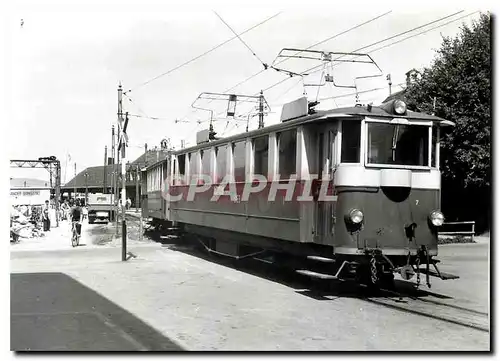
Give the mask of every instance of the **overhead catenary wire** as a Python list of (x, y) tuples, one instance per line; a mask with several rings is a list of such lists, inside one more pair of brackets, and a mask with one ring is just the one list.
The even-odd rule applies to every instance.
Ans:
[(266, 69), (268, 68), (268, 65), (264, 62), (262, 60), (248, 44), (241, 38), (223, 18), (215, 11), (214, 12), (217, 16), (230, 30), (246, 47), (259, 61), (263, 66), (265, 70)]
[[(391, 13), (390, 11), (383, 14), (379, 15), (364, 22), (356, 25), (350, 28), (339, 33), (337, 33), (308, 47), (304, 50), (307, 50), (331, 40), (354, 30), (376, 20)], [(224, 94), (234, 89), (250, 80), (259, 75), (265, 71), (265, 69), (263, 69), (242, 81), (230, 88), (224, 91)], [(289, 59), (284, 59), (277, 63), (277, 65), (283, 63)]]
[[(313, 47), (324, 43), (333, 39), (337, 37), (345, 34), (367, 24), (376, 20), (391, 13), (392, 10), (376, 16), (362, 23), (356, 25), (350, 28), (320, 41), (304, 49), (307, 50)], [(267, 68), (265, 68), (254, 74), (242, 81), (232, 87), (225, 90), (224, 93), (226, 93), (235, 89), (239, 86), (245, 83), (255, 77), (264, 72)], [(279, 62), (275, 65), (281, 64), (289, 59), (284, 59)], [(262, 91), (268, 91), (271, 88), (267, 88)], [(280, 83), (288, 79), (288, 78), (280, 82)], [(296, 53), (299, 54), (300, 52)], [(274, 69), (277, 70), (279, 69)]]
[[(376, 20), (391, 13), (393, 11), (391, 10), (387, 12), (370, 19), (364, 22), (344, 31), (336, 34), (316, 43), (304, 49), (304, 50), (308, 50), (313, 48), (314, 47), (322, 44), (349, 32)], [(276, 65), (278, 65), (290, 59), (286, 58), (276, 63)], [(294, 56), (295, 56), (303, 52), (299, 51), (294, 54)]]
[(467, 17), (471, 16), (477, 13), (479, 13), (479, 11), (475, 11), (475, 12), (468, 14), (448, 22), (426, 30), (419, 33), (402, 39), (397, 41), (380, 47), (370, 51), (370, 53), (372, 53), (383, 49), (409, 39), (410, 38), (420, 35), (444, 26)]
[[(475, 11), (475, 12), (468, 14), (445, 23), (423, 31), (416, 34), (413, 34), (407, 37), (380, 47), (369, 51), (367, 54), (371, 54), (377, 51), (391, 46), (414, 37), (421, 35), (428, 32), (447, 25), (451, 23), (473, 15), (480, 11)], [(415, 28), (406, 31), (395, 35), (385, 39), (371, 44), (355, 50), (351, 52), (357, 52), (390, 40), (430, 25), (456, 15), (463, 12), (464, 10), (455, 13)], [(302, 72), (311, 74), (318, 71), (321, 65), (319, 65)], [(343, 57), (343, 56), (334, 59), (337, 60)], [(351, 58), (356, 59), (357, 57)]]
[[(376, 42), (362, 47), (352, 51), (353, 52), (357, 52), (381, 43), (391, 40), (400, 36), (414, 31), (430, 25), (456, 15), (464, 11), (460, 11), (438, 19), (434, 20), (430, 22), (408, 30)], [(267, 91), (277, 86), (291, 78), (287, 77), (263, 90)], [(304, 71), (301, 73), (310, 73), (322, 67), (322, 63), (321, 65), (315, 66)], [(473, 14), (470, 14), (463, 17), (455, 19), (447, 23), (434, 27), (432, 30), (436, 29), (443, 26), (447, 25), (452, 22), (457, 21), (463, 18)], [(407, 40), (413, 37), (420, 35), (420, 33), (404, 38)], [(367, 54), (371, 54), (370, 50)]]
[[(226, 44), (237, 38), (238, 34), (237, 35), (219, 44), (199, 55), (173, 68), (138, 85), (127, 91), (130, 92), (146, 85), (154, 81), (175, 71), (191, 63), (216, 50)], [(239, 36), (243, 35), (248, 32), (266, 23), (281, 14), (283, 12), (278, 12), (278, 13), (251, 27), (240, 33)]]
[[(396, 38), (414, 31), (436, 23), (444, 20), (463, 12), (463, 10), (440, 18), (419, 26), (394, 35), (390, 37), (384, 39), (368, 45), (353, 51), (354, 52), (369, 48), (382, 43)], [(396, 44), (425, 33), (434, 30), (472, 15), (478, 12), (478, 11), (472, 13), (447, 22), (413, 35), (404, 38), (378, 48), (368, 52), (368, 54)], [(340, 95), (333, 97), (319, 98), (319, 100), (336, 99), (344, 97), (349, 96), (355, 95), (356, 93), (346, 94)], [(226, 92), (230, 91), (259, 74), (265, 70), (261, 70), (260, 72), (255, 74), (250, 77), (239, 83), (235, 86), (225, 91)], [(291, 78), (288, 77), (264, 89), (266, 91), (271, 89), (289, 79)], [(371, 89), (366, 91), (358, 92), (358, 94), (381, 90), (386, 88), (377, 88), (375, 89)], [(304, 71), (308, 72), (317, 68), (315, 67)], [(290, 90), (292, 89), (288, 89), (287, 92)]]
[[(423, 34), (436, 29), (447, 25), (451, 23), (462, 19), (473, 15), (477, 13), (479, 13), (479, 11), (475, 11), (473, 12), (468, 14), (460, 17), (456, 19), (451, 20), (443, 24), (438, 25), (429, 29), (427, 29), (416, 34), (411, 35), (402, 39), (390, 43), (369, 51), (368, 54), (371, 54), (375, 52), (391, 46), (407, 40), (409, 39)], [(305, 72), (309, 72), (311, 70), (309, 70)], [(332, 99), (330, 98), (325, 98), (328, 99)], [(374, 45), (373, 43), (372, 46)], [(331, 65), (334, 66), (336, 65)], [(362, 92), (357, 92), (360, 93)]]
[[(337, 33), (310, 46), (305, 49), (309, 49), (315, 46), (319, 45), (323, 43), (331, 40), (337, 37), (345, 34), (365, 25), (391, 13), (392, 11), (387, 12), (372, 18), (362, 23), (356, 25), (339, 33)], [(267, 69), (265, 68), (247, 78), (233, 86), (223, 91), (223, 93), (227, 93), (235, 89), (239, 86), (247, 82), (264, 72)], [(193, 112), (191, 109), (186, 115), (181, 118), (182, 119), (186, 118), (189, 114)], [(279, 64), (289, 59), (284, 59), (276, 64)], [(208, 104), (212, 103), (210, 101)]]
[(176, 123), (182, 122), (184, 123), (188, 123), (191, 121), (182, 121), (178, 119), (175, 119), (163, 117), (156, 117), (150, 116), (143, 111), (136, 102), (132, 100), (129, 95), (125, 94), (122, 94), (126, 97), (127, 97), (130, 102), (134, 104), (134, 106), (144, 115), (132, 114), (127, 114), (131, 117), (141, 118), (145, 119), (156, 120), (169, 121), (173, 121)]

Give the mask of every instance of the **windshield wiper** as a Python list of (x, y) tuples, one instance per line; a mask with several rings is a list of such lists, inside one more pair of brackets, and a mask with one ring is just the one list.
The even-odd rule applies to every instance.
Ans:
[(392, 161), (395, 162), (396, 160), (396, 152), (397, 142), (399, 134), (399, 125), (395, 125), (395, 128), (393, 133), (392, 144)]

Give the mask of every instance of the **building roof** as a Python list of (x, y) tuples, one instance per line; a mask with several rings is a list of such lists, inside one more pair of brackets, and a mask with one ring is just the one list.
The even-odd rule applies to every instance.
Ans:
[(65, 184), (62, 188), (86, 188), (84, 187), (93, 188), (104, 188), (104, 175), (106, 172), (106, 179), (107, 187), (112, 187), (112, 175), (114, 171), (119, 173), (121, 169), (119, 165), (108, 165), (106, 166), (101, 166), (89, 167), (79, 173), (75, 177)]
[(137, 165), (141, 168), (157, 162), (158, 161), (165, 158), (167, 156), (168, 152), (167, 150), (163, 150), (159, 149), (158, 150), (152, 149), (143, 154), (139, 157), (133, 162), (130, 165), (135, 167)]
[(50, 181), (48, 180), (45, 181), (43, 180), (31, 178), (10, 178), (10, 187), (11, 189), (22, 188), (50, 188)]
[(395, 99), (399, 99), (404, 101), (405, 100), (405, 96), (406, 90), (405, 88), (404, 90), (402, 90), (392, 94), (383, 101), (382, 103), (386, 103), (387, 102)]
[[(107, 188), (112, 187), (113, 176), (113, 172), (118, 173), (120, 182), (121, 182), (121, 165), (118, 164), (113, 166), (113, 165), (89, 167), (82, 171), (75, 177), (65, 184), (62, 188), (67, 189), (76, 187), (77, 188), (104, 188), (104, 175), (106, 172), (106, 178)], [(143, 154), (135, 160), (127, 165), (127, 172), (130, 171), (127, 175), (126, 186), (136, 186), (136, 169), (139, 168), (139, 172), (143, 167), (156, 162), (158, 159), (165, 158), (167, 154), (167, 151), (161, 150), (149, 150), (148, 152)]]

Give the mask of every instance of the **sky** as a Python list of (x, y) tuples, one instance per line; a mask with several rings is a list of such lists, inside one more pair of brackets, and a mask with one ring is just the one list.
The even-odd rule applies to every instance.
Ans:
[[(7, 129), (6, 149), (9, 159), (36, 159), (40, 157), (54, 155), (61, 160), (63, 183), (73, 177), (75, 163), (77, 173), (90, 166), (103, 165), (105, 145), (111, 153), (111, 127), (117, 123), (117, 87), (120, 82), (128, 93), (123, 99), (123, 109), (131, 114), (128, 130), (129, 142), (126, 159), (133, 160), (142, 154), (146, 142), (150, 149), (160, 144), (161, 139), (170, 138), (174, 147), (179, 148), (183, 138), (187, 144), (194, 144), (196, 131), (208, 128), (209, 112), (191, 109), (191, 105), (201, 92), (223, 92), (262, 70), (261, 60), (270, 65), (283, 48), (306, 48), (342, 32), (348, 31), (312, 49), (324, 51), (350, 52), (463, 10), (454, 16), (364, 49), (382, 69), (381, 77), (356, 83), (360, 92), (377, 88), (383, 89), (360, 94), (359, 102), (379, 104), (389, 93), (386, 75), (391, 74), (393, 92), (401, 90), (400, 84), (405, 82), (405, 73), (412, 68), (420, 69), (431, 64), (444, 36), (456, 37), (463, 22), (468, 25), (480, 16), (475, 11), (488, 9), (455, 6), (450, 3), (444, 8), (406, 9), (399, 6), (371, 8), (341, 9), (324, 4), (310, 8), (305, 12), (299, 7), (267, 7), (238, 9), (221, 6), (200, 9), (155, 7), (95, 6), (20, 6), (10, 12), (6, 24), (6, 65), (8, 72), (10, 119)], [(304, 89), (301, 78), (293, 77), (263, 93), (272, 110), (265, 119), (266, 124), (278, 123), (282, 105), (303, 95)], [(219, 114), (214, 124), (219, 136), (244, 132), (246, 123), (242, 120), (255, 104), (237, 103), (238, 120), (223, 118), (227, 102), (216, 101), (211, 103), (201, 102), (196, 104), (211, 107)], [(354, 105), (353, 88), (335, 88), (328, 85), (323, 87), (305, 87), (309, 101), (350, 94), (340, 98), (322, 100), (318, 108), (323, 109)], [(253, 95), (288, 77), (273, 70), (266, 70), (232, 91), (237, 94)], [(363, 64), (344, 65), (331, 69), (337, 83), (353, 85), (355, 76), (378, 74), (376, 67)], [(277, 14), (272, 19), (241, 36), (242, 41), (234, 39), (216, 50), (166, 75), (150, 80), (199, 55), (234, 36), (227, 24), (238, 34)], [(290, 60), (278, 66), (298, 72), (322, 63), (317, 61)], [(10, 169), (11, 177), (27, 177), (49, 179), (46, 170)], [(306, 83), (318, 83), (321, 71), (304, 79)], [(379, 16), (383, 16), (351, 31), (346, 30)], [(258, 117), (253, 117), (250, 122), (251, 130), (257, 127)], [(376, 49), (410, 36), (415, 36), (379, 50)], [(418, 36), (413, 35), (440, 25), (445, 25)]]

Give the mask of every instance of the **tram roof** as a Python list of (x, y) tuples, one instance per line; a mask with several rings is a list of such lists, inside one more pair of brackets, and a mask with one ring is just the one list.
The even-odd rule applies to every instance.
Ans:
[(214, 146), (241, 139), (263, 135), (270, 132), (293, 127), (303, 124), (325, 121), (330, 118), (358, 119), (364, 117), (380, 117), (389, 119), (398, 118), (413, 120), (432, 121), (436, 123), (446, 122), (445, 124), (451, 123), (442, 118), (427, 114), (408, 110), (405, 116), (399, 116), (388, 112), (380, 107), (372, 106), (370, 112), (366, 106), (354, 106), (352, 107), (340, 108), (328, 110), (317, 110), (314, 114), (303, 116), (259, 129), (233, 135), (228, 137), (222, 138), (206, 143), (197, 144), (197, 145), (173, 151), (176, 154), (188, 152), (192, 150)]
[[(312, 114), (299, 117), (264, 127), (264, 128), (236, 134), (231, 136), (204, 143), (202, 143), (186, 148), (179, 149), (170, 151), (173, 154), (181, 154), (191, 152), (199, 149), (203, 149), (236, 141), (245, 139), (251, 137), (258, 137), (274, 131), (284, 130), (295, 127), (299, 125), (320, 122), (335, 118), (342, 119), (359, 119), (365, 117), (373, 117), (391, 119), (398, 118), (412, 120), (431, 121), (435, 123), (441, 123), (444, 125), (453, 125), (453, 123), (442, 118), (424, 113), (407, 110), (406, 114), (403, 116), (396, 115), (389, 112), (379, 106), (373, 106), (370, 108), (367, 106), (355, 106), (326, 110), (319, 110)], [(147, 166), (148, 169), (162, 163), (166, 157), (163, 157), (154, 163)]]

